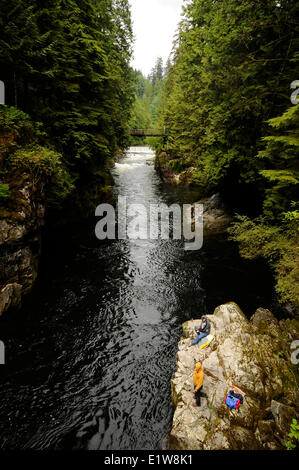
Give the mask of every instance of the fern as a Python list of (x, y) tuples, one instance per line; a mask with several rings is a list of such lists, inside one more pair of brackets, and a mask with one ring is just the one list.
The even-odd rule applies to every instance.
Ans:
[(9, 185), (7, 184), (0, 183), (0, 199), (6, 199), (8, 197), (9, 193)]

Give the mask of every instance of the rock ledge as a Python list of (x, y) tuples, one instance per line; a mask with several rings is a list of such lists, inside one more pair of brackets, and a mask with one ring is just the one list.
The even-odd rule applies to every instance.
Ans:
[[(294, 367), (290, 360), (290, 346), (292, 341), (298, 337), (298, 331), (295, 321), (289, 319), (278, 322), (269, 310), (258, 309), (249, 321), (236, 304), (231, 302), (216, 308), (214, 315), (207, 315), (211, 323), (211, 332), (215, 337), (215, 341), (206, 349), (200, 350), (198, 346), (188, 346), (195, 333), (193, 328), (200, 320), (191, 320), (183, 324), (183, 337), (179, 343), (179, 350), (177, 354), (177, 369), (171, 384), (172, 392), (172, 399), (175, 409), (169, 443), (170, 449), (197, 450), (238, 449), (242, 450), (269, 449), (282, 449), (287, 441), (292, 418), (298, 416), (298, 394)], [(201, 407), (196, 406), (193, 390), (192, 372), (197, 361), (202, 363), (205, 374)], [(240, 387), (246, 394), (244, 402), (239, 411), (229, 409), (224, 402), (225, 396), (232, 384)]]

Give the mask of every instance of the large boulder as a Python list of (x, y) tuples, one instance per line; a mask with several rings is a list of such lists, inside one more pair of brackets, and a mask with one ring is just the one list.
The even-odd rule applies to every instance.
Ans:
[[(291, 369), (290, 356), (281, 353), (289, 343), (291, 331), (295, 339), (297, 328), (285, 327), (285, 320), (279, 323), (270, 312), (259, 309), (249, 322), (236, 303), (228, 303), (217, 308), (213, 315), (208, 315), (211, 325), (211, 332), (215, 337), (215, 341), (207, 348), (202, 350), (197, 346), (191, 346), (191, 339), (195, 336), (194, 327), (200, 320), (192, 320), (183, 324), (183, 337), (179, 343), (176, 372), (172, 380), (172, 398), (175, 409), (170, 437), (170, 448), (187, 450), (210, 449), (272, 449), (283, 448), (292, 418), (299, 414), (296, 406), (297, 390), (296, 380)], [(197, 407), (194, 397), (192, 373), (195, 365), (199, 360), (202, 364), (205, 375), (202, 393), (201, 407)], [(245, 394), (244, 402), (239, 411), (229, 409), (224, 402), (226, 394), (233, 385), (240, 387)], [(276, 399), (280, 406), (276, 406)]]
[(222, 201), (219, 192), (210, 197), (199, 200), (196, 204), (203, 204), (203, 229), (205, 235), (214, 234), (224, 233), (232, 221), (232, 216), (229, 210)]

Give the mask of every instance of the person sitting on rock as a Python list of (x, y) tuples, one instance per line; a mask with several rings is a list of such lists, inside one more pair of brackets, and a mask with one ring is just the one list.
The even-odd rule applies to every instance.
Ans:
[(209, 320), (208, 319), (204, 314), (201, 319), (201, 325), (199, 326), (195, 326), (194, 329), (197, 334), (197, 336), (191, 343), (191, 345), (194, 345), (200, 342), (201, 340), (202, 339), (210, 334), (210, 329), (211, 329)]
[(204, 374), (201, 363), (197, 362), (195, 367), (195, 371), (193, 373), (193, 379), (195, 390), (194, 388), (196, 402), (197, 406), (201, 406), (201, 399), (200, 395), (202, 388), (203, 384)]

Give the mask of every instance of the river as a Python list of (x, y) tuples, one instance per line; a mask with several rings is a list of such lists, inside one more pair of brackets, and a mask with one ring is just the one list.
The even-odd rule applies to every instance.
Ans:
[[(177, 345), (181, 332), (181, 323), (204, 313), (211, 314), (217, 305), (232, 300), (238, 303), (248, 317), (252, 315), (257, 307), (276, 308), (271, 275), (263, 263), (242, 260), (235, 245), (217, 237), (206, 239), (201, 251), (184, 251), (182, 241), (152, 240), (130, 240), (98, 241), (94, 233), (96, 219), (52, 235), (44, 242), (40, 278), (32, 294), (25, 303), (21, 311), (14, 315), (8, 315), (0, 321), (1, 337), (6, 346), (6, 366), (0, 366), (0, 449), (160, 449), (171, 425), (173, 413), (170, 392), (170, 381), (175, 368)], [(147, 205), (151, 203), (194, 202), (198, 197), (195, 191), (171, 187), (162, 183), (148, 159), (154, 155), (147, 147), (137, 147), (129, 150), (113, 169), (115, 195), (126, 196), (128, 201)]]

